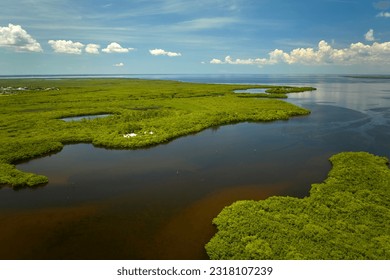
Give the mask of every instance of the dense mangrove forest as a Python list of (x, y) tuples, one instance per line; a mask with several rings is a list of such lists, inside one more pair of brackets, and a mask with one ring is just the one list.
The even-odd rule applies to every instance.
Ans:
[[(10, 80), (0, 80), (0, 103), (2, 110), (0, 114), (0, 184), (16, 187), (33, 186), (47, 183), (47, 176), (25, 173), (15, 169), (15, 163), (46, 155), (60, 151), (65, 144), (74, 143), (92, 143), (96, 146), (119, 149), (132, 149), (155, 145), (169, 141), (177, 137), (198, 132), (206, 128), (226, 124), (245, 121), (268, 121), (286, 119), (292, 116), (309, 114), (307, 110), (274, 98), (286, 98), (286, 93), (313, 90), (313, 88), (279, 87), (266, 86), (201, 84), (170, 81), (127, 79), (83, 79), (47, 80)], [(267, 88), (268, 94), (237, 94), (232, 91), (250, 88)], [(96, 115), (107, 114), (105, 118), (88, 118), (77, 121), (67, 122), (61, 119), (68, 117)]]
[(206, 246), (207, 251), (211, 259), (356, 259), (390, 259), (390, 227), (388, 222), (390, 218), (390, 171), (387, 165), (389, 159), (362, 152), (346, 152), (335, 155), (331, 159), (333, 167), (324, 183), (313, 184), (309, 196), (302, 199), (293, 197), (277, 196), (258, 201), (239, 201), (224, 209), (213, 222), (218, 226), (218, 232)]

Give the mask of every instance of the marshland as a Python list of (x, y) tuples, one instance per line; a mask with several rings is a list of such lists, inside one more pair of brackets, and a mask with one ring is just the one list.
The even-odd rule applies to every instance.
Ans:
[[(325, 180), (332, 168), (329, 158), (344, 151), (365, 151), (389, 158), (387, 129), (389, 125), (388, 80), (339, 77), (331, 82), (320, 79), (268, 80), (263, 84), (256, 80), (226, 81), (219, 79), (181, 81), (107, 78), (91, 79), (9, 79), (0, 81), (3, 91), (0, 96), (1, 120), (0, 222), (2, 226), (0, 257), (4, 259), (183, 259), (230, 258), (388, 258), (388, 227), (381, 224), (388, 216), (389, 175), (385, 160), (365, 153), (339, 154), (340, 159), (348, 154), (350, 169), (370, 166), (369, 172), (378, 172), (379, 191), (361, 189), (351, 191), (346, 183), (336, 183), (341, 188), (335, 199), (328, 193), (320, 199), (319, 187), (310, 186)], [(243, 224), (227, 229), (225, 219), (236, 221), (235, 204), (217, 216), (226, 207), (239, 200), (253, 200), (243, 207), (260, 207), (252, 213), (262, 213), (265, 203), (271, 211), (255, 224), (267, 223), (277, 231), (295, 233), (298, 239), (307, 238), (302, 248), (293, 244), (284, 253), (277, 249), (284, 236), (272, 243), (263, 236), (248, 231)], [(328, 227), (319, 225), (320, 218), (312, 217), (301, 208), (312, 209), (314, 188), (317, 201), (327, 204), (358, 198), (351, 211), (366, 211), (367, 215), (380, 212), (374, 220), (361, 219), (357, 226), (344, 218), (331, 240), (323, 240)], [(319, 238), (324, 246), (343, 244), (344, 231), (359, 230), (363, 237), (350, 242), (365, 242), (362, 251), (380, 243), (381, 252), (347, 255), (344, 247), (332, 255), (304, 255), (301, 251)], [(232, 232), (242, 235), (241, 244), (234, 244), (243, 255), (227, 254), (224, 242), (231, 242)], [(333, 218), (342, 217), (346, 207), (330, 212), (320, 206), (321, 214)], [(278, 198), (293, 209), (287, 219), (278, 207)], [(334, 174), (343, 165), (333, 159)], [(367, 176), (358, 178), (360, 186), (366, 186)], [(279, 216), (278, 229), (273, 223)], [(286, 221), (296, 226), (283, 226)], [(243, 90), (256, 89), (254, 94)], [(375, 229), (368, 233), (367, 227)]]

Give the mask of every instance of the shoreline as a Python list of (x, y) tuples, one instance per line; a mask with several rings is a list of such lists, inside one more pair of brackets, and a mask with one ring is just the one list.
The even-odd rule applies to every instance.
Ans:
[(312, 184), (309, 197), (299, 198), (284, 196), (274, 196), (260, 201), (238, 201), (224, 208), (221, 212), (213, 221), (218, 231), (205, 247), (211, 259), (242, 259), (294, 260), (387, 260), (390, 256), (389, 236), (390, 228), (387, 222), (390, 216), (390, 212), (388, 203), (390, 194), (390, 177), (389, 160), (384, 157), (375, 156), (365, 152), (343, 152), (330, 157), (333, 166), (326, 180), (322, 183)]
[[(20, 161), (34, 159), (61, 150), (66, 143), (89, 143), (99, 147), (119, 149), (136, 149), (166, 143), (176, 138), (195, 133), (211, 127), (248, 121), (263, 122), (278, 120), (286, 120), (291, 117), (310, 114), (307, 110), (278, 99), (285, 98), (288, 93), (315, 90), (314, 88), (283, 87), (279, 86), (251, 85), (202, 84), (161, 80), (121, 79), (97, 79), (39, 80), (35, 79), (23, 80), (0, 80), (0, 86), (4, 88), (43, 88), (49, 90), (39, 91), (19, 91), (0, 101), (3, 108), (4, 128), (0, 138), (1, 148), (0, 166), (1, 164), (0, 184), (14, 187), (43, 185), (49, 181), (45, 176), (21, 172), (15, 168), (14, 164)], [(67, 122), (61, 121), (60, 118), (97, 114), (112, 114), (105, 118)], [(271, 94), (253, 94), (247, 93), (235, 94), (233, 90), (250, 89), (253, 88), (267, 88), (275, 92)], [(124, 135), (134, 135), (134, 137), (124, 137)]]

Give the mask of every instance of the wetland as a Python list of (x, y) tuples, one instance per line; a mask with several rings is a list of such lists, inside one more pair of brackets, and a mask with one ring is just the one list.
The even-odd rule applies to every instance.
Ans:
[[(312, 184), (322, 182), (331, 168), (329, 158), (334, 154), (345, 151), (365, 151), (389, 157), (389, 81), (381, 79), (334, 77), (262, 77), (236, 76), (230, 77), (168, 76), (164, 78), (182, 81), (176, 82), (157, 80), (102, 79), (94, 80), (27, 80), (31, 85), (20, 85), (20, 81), (1, 81), (3, 88), (24, 86), (60, 89), (36, 92), (23, 92), (1, 97), (3, 112), (1, 117), (2, 133), (1, 179), (4, 184), (0, 192), (0, 222), (2, 226), (0, 258), (7, 259), (208, 259), (204, 246), (217, 231), (211, 221), (227, 206), (238, 200), (258, 200), (277, 195), (301, 198), (308, 196)], [(318, 90), (289, 94), (288, 99), (270, 99), (250, 93), (248, 99), (233, 91), (264, 87), (264, 85), (288, 85), (307, 89), (313, 86)], [(59, 118), (107, 114), (104, 118), (65, 122)], [(136, 133), (134, 137), (123, 136)]]

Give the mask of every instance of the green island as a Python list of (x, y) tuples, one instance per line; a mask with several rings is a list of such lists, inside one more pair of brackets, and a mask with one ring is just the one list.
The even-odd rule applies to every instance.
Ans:
[(390, 172), (387, 159), (362, 152), (347, 152), (334, 155), (331, 159), (333, 167), (324, 183), (313, 184), (309, 196), (302, 199), (290, 197), (275, 196), (261, 201), (239, 201), (227, 207), (212, 221), (218, 227), (218, 232), (205, 247), (210, 259), (275, 259), (279, 260), (304, 259), (349, 259), (353, 260), (390, 259)]
[[(309, 111), (281, 100), (289, 93), (316, 90), (308, 87), (303, 88), (260, 85), (211, 84), (188, 83), (173, 81), (130, 79), (99, 79), (0, 79), (0, 151), (0, 186), (9, 186), (14, 188), (31, 187), (48, 183), (47, 176), (23, 172), (14, 167), (17, 163), (61, 151), (65, 144), (82, 143), (91, 143), (96, 146), (118, 149), (135, 149), (160, 144), (178, 137), (198, 132), (211, 127), (246, 121), (262, 121), (285, 120), (293, 116), (308, 115)], [(247, 93), (235, 93), (234, 90), (243, 90), (251, 88), (267, 88), (266, 93), (253, 94)], [(61, 119), (67, 117), (101, 115), (109, 115), (101, 118), (88, 118), (76, 121), (66, 121)]]

